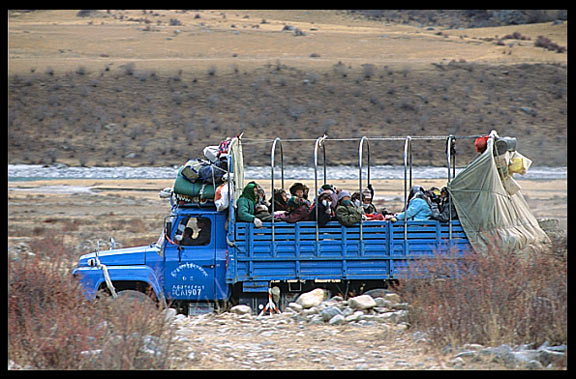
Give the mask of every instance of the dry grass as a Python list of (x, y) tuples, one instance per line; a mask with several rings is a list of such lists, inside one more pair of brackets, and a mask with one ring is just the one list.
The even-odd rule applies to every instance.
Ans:
[(38, 369), (104, 369), (108, 370), (129, 369), (161, 369), (170, 368), (172, 333), (160, 312), (143, 309), (126, 309), (110, 298), (102, 299), (96, 302), (89, 302), (84, 298), (79, 281), (73, 279), (67, 265), (67, 260), (61, 255), (53, 255), (49, 263), (38, 254), (34, 257), (9, 261), (8, 272), (8, 358), (23, 367)]
[[(441, 348), (447, 345), (458, 346), (468, 343), (476, 343), (492, 346), (503, 344), (541, 344), (546, 341), (552, 344), (567, 344), (567, 269), (566, 260), (556, 254), (543, 253), (525, 257), (514, 254), (502, 254), (495, 246), (485, 255), (470, 254), (467, 259), (461, 262), (459, 275), (450, 279), (428, 280), (407, 279), (400, 290), (413, 308), (410, 319), (415, 328), (428, 331), (434, 343)], [(414, 269), (420, 270), (424, 269), (437, 274), (446, 270), (446, 266), (441, 259), (429, 262), (419, 262), (414, 265)]]

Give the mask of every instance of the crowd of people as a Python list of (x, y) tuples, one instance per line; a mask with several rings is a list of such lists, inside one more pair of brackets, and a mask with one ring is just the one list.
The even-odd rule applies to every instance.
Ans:
[(418, 185), (414, 185), (410, 191), (406, 208), (403, 212), (391, 213), (384, 207), (379, 212), (373, 202), (374, 190), (371, 185), (361, 192), (351, 192), (337, 188), (330, 184), (324, 184), (318, 191), (317, 204), (309, 201), (309, 188), (303, 183), (294, 183), (287, 191), (283, 189), (274, 189), (272, 197), (267, 201), (263, 188), (253, 181), (246, 185), (237, 202), (237, 211), (236, 220), (240, 222), (252, 222), (257, 227), (261, 227), (263, 222), (273, 220), (294, 223), (300, 221), (318, 221), (319, 226), (324, 226), (330, 221), (337, 221), (344, 226), (352, 226), (362, 221), (379, 220), (390, 220), (394, 222), (401, 220), (438, 220), (442, 222), (458, 219), (453, 202), (449, 201), (449, 194), (446, 186), (441, 189), (434, 187), (427, 190)]

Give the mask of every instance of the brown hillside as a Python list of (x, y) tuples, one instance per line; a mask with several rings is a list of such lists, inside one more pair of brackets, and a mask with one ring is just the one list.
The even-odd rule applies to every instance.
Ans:
[[(62, 162), (73, 165), (175, 165), (201, 154), (202, 147), (243, 131), (248, 138), (315, 138), (325, 133), (331, 137), (359, 137), (363, 135), (464, 135), (486, 133), (495, 128), (500, 134), (518, 136), (520, 150), (538, 165), (565, 165), (567, 160), (567, 55), (533, 45), (539, 34), (566, 48), (567, 22), (442, 31), (358, 19), (336, 11), (130, 11), (92, 11), (88, 17), (78, 17), (78, 11), (11, 12), (9, 16), (8, 163), (41, 163)], [(327, 158), (330, 163), (354, 163), (357, 159), (357, 141), (330, 145)], [(377, 143), (371, 150), (375, 164), (401, 163), (401, 144)], [(416, 163), (444, 165), (442, 144), (414, 146)], [(287, 163), (309, 163), (312, 157), (311, 142), (304, 147), (293, 141), (285, 151)], [(250, 164), (268, 163), (270, 144), (262, 142), (246, 147)], [(466, 162), (475, 154), (470, 141), (458, 143), (459, 162)], [(525, 39), (504, 38), (516, 32)]]

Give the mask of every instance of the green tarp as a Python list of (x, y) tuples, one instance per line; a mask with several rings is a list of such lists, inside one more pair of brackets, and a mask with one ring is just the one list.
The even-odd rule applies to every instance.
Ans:
[(449, 191), (463, 228), (474, 250), (479, 253), (496, 248), (504, 252), (522, 252), (527, 253), (541, 250), (550, 244), (550, 239), (540, 227), (536, 219), (530, 211), (525, 199), (520, 190), (513, 194), (509, 193), (505, 187), (504, 181), (510, 182), (511, 178), (504, 176), (505, 181), (500, 177), (493, 152), (494, 148), (494, 138), (489, 138), (487, 145), (487, 149), (454, 178), (448, 186)]

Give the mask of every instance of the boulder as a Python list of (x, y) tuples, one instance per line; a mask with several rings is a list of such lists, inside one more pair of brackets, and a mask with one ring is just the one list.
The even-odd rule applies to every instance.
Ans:
[(320, 305), (324, 299), (324, 290), (318, 288), (303, 294), (298, 297), (296, 303), (300, 305), (305, 309)]
[(230, 312), (241, 315), (251, 313), (251, 308), (247, 305), (240, 304), (235, 306), (230, 309)]
[(345, 317), (342, 315), (341, 314), (337, 314), (329, 320), (329, 324), (332, 325), (340, 325), (345, 323)]
[(288, 307), (294, 311), (294, 312), (298, 312), (302, 311), (303, 307), (299, 304), (294, 302), (292, 302), (288, 304)]
[(334, 306), (331, 306), (324, 309), (320, 312), (320, 314), (324, 322), (325, 321), (326, 322), (330, 320), (335, 316), (338, 315), (342, 315), (342, 313), (339, 308), (338, 308)]
[(384, 296), (384, 299), (392, 303), (401, 303), (401, 299), (399, 295), (395, 293), (389, 293)]
[(376, 306), (377, 304), (373, 298), (371, 296), (367, 295), (362, 295), (349, 299), (349, 306), (354, 309), (359, 310), (363, 310), (372, 308)]

